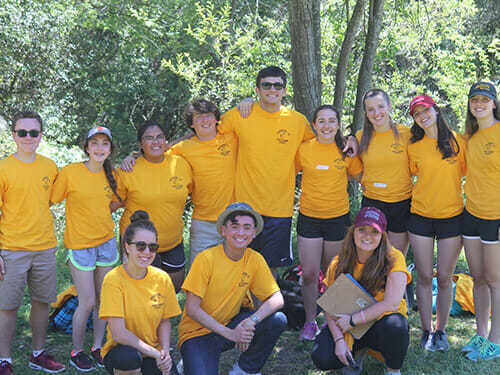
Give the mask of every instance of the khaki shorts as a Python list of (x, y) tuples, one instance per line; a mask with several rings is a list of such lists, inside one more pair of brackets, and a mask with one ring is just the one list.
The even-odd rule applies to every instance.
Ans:
[(20, 307), (22, 303), (26, 284), (28, 284), (29, 292), (32, 300), (47, 303), (56, 302), (56, 248), (46, 250), (38, 251), (21, 251), (1, 250), (0, 254), (4, 261), (6, 273), (3, 275), (3, 279), (0, 283), (0, 309), (5, 310), (14, 310)]

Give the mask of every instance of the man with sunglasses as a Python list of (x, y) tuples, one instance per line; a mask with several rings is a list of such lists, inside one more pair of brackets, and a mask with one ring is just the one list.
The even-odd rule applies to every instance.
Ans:
[[(208, 249), (197, 255), (182, 287), (186, 293), (185, 310), (178, 328), (179, 336), (178, 345), (182, 355), (185, 375), (217, 375), (220, 353), (236, 346), (242, 353), (228, 375), (258, 374), (268, 358), (287, 323), (285, 315), (277, 310), (281, 309), (284, 302), (279, 288), (262, 256), (254, 250), (247, 248), (249, 244), (262, 229), (264, 224), (261, 216), (246, 203), (238, 202), (229, 205), (219, 216), (216, 223), (217, 230), (224, 239), (223, 244)], [(241, 308), (250, 290), (262, 303), (258, 309), (252, 312)]]
[(301, 143), (315, 137), (305, 116), (296, 111), (282, 106), (282, 100), (286, 93), (286, 73), (278, 67), (271, 66), (259, 71), (256, 80), (256, 92), (260, 101), (253, 106), (250, 115), (244, 119), (235, 107), (222, 116), (222, 122), (219, 128), (220, 133), (234, 132), (238, 138), (238, 150), (235, 183), (235, 200), (247, 202), (264, 217), (264, 229), (249, 246), (264, 256), (274, 275), (277, 276), (277, 268), (292, 264), (291, 239), (291, 230), (295, 185), (295, 169), (294, 165), (295, 155)]
[(32, 330), (32, 352), (28, 367), (52, 373), (64, 371), (65, 366), (57, 362), (45, 350), (45, 339), (48, 323), (49, 303), (56, 301), (56, 258), (55, 253), (57, 244), (54, 232), (52, 215), (49, 209), (49, 200), (53, 183), (57, 174), (57, 166), (53, 161), (36, 153), (42, 134), (42, 120), (38, 113), (32, 112), (24, 112), (16, 115), (11, 123), (12, 136), (16, 145), (16, 152), (0, 162), (0, 333), (0, 375), (8, 375), (13, 374), (10, 346), (15, 335), (17, 312), (23, 300), (25, 286), (27, 281), (31, 299), (30, 323)]

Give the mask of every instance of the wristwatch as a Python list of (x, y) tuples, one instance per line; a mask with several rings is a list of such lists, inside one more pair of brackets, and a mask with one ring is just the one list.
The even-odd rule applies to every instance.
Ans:
[(255, 314), (254, 314), (250, 316), (250, 320), (251, 320), (257, 324), (260, 321), (258, 316)]

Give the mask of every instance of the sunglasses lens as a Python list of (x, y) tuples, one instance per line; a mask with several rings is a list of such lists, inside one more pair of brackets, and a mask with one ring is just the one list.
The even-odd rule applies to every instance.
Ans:
[(273, 86), (276, 90), (280, 90), (284, 87), (283, 83), (278, 82), (274, 83), (268, 82), (262, 82), (261, 85), (262, 88), (266, 90), (268, 90), (272, 88)]
[(151, 252), (157, 252), (159, 248), (159, 244), (155, 243), (150, 243), (148, 246)]
[(34, 138), (39, 137), (37, 136), (41, 133), (40, 132), (36, 130), (32, 130), (28, 132), (30, 136), (30, 137)]
[(20, 129), (15, 131), (19, 137), (23, 138), (27, 136), (29, 134), (30, 137), (35, 138), (39, 136), (40, 132), (41, 131), (35, 130), (30, 130), (28, 131), (24, 129)]
[(147, 247), (147, 243), (143, 241), (137, 241), (139, 242), (135, 242), (136, 249), (141, 252), (145, 251), (146, 247)]
[(26, 130), (22, 129), (20, 130), (18, 130), (16, 131), (18, 136), (22, 138), (26, 137), (28, 133)]

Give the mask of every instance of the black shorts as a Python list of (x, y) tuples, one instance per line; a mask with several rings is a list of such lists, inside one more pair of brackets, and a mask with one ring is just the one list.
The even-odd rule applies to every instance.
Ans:
[(408, 231), (416, 235), (417, 235), (439, 239), (443, 239), (460, 236), (462, 227), (462, 214), (449, 218), (438, 219), (425, 217), (417, 214), (411, 213), (408, 223)]
[(291, 229), (292, 217), (271, 217), (262, 215), (264, 222), (264, 226), (262, 232), (250, 243), (249, 247), (259, 252), (265, 259), (269, 267), (277, 267), (288, 266), (292, 264), (293, 256), (291, 242)]
[(297, 223), (297, 234), (305, 238), (322, 238), (326, 241), (340, 241), (344, 239), (347, 229), (351, 224), (349, 214), (346, 214), (338, 217), (325, 219), (306, 216), (299, 212)]
[(167, 272), (174, 272), (179, 271), (183, 269), (185, 264), (185, 259), (184, 246), (182, 242), (170, 250), (164, 251), (166, 252), (157, 253), (154, 260), (152, 265), (157, 267)]
[(397, 202), (385, 202), (378, 200), (374, 200), (363, 196), (362, 201), (362, 207), (375, 207), (379, 209), (383, 212), (386, 217), (387, 221), (387, 230), (391, 232), (398, 233), (402, 233), (407, 232), (408, 228), (408, 223), (410, 212), (410, 204), (411, 200), (409, 199)]
[(462, 234), (465, 239), (480, 239), (482, 243), (491, 244), (495, 244), (499, 243), (499, 238), (500, 220), (492, 220), (482, 219), (475, 216), (471, 214), (466, 210), (464, 210), (463, 217)]

